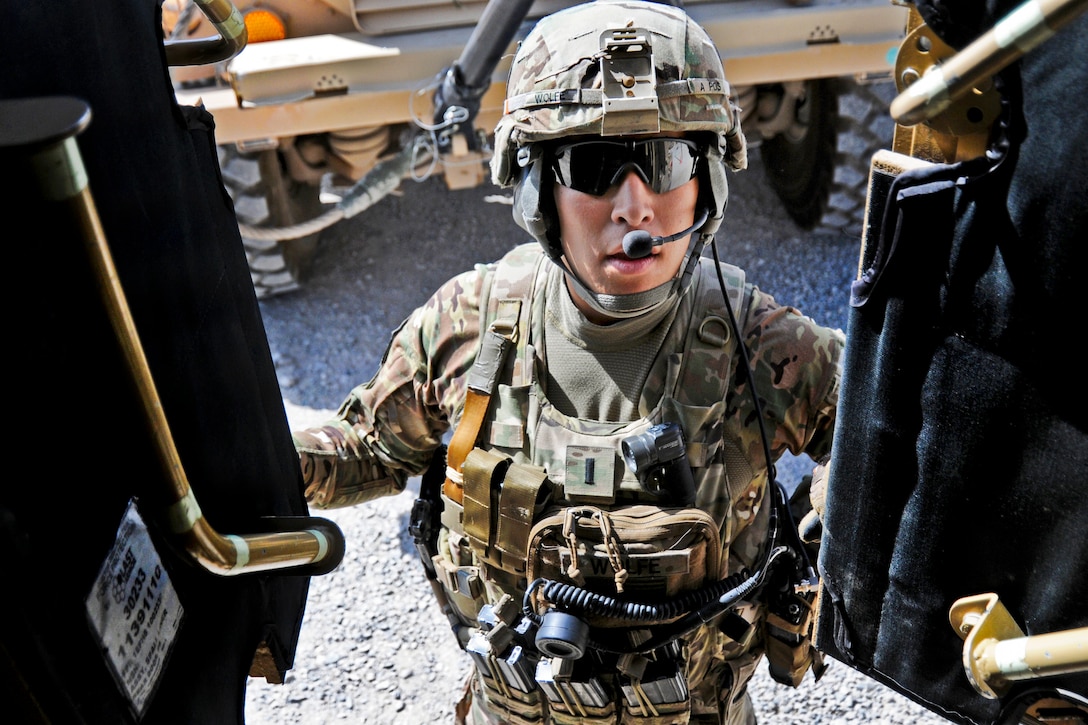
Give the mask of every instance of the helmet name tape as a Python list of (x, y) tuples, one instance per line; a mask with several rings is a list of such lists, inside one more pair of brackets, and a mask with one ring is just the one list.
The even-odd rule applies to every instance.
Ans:
[[(540, 107), (565, 105), (578, 106), (603, 106), (604, 102), (603, 93), (596, 89), (565, 89), (557, 90), (535, 91), (506, 98), (504, 105), (504, 113), (509, 114), (516, 110), (531, 109)], [(693, 95), (721, 95), (723, 103), (718, 106), (723, 109), (728, 102), (729, 86), (727, 82), (714, 78), (688, 78), (657, 85), (656, 92), (658, 99), (667, 99)]]
[[(576, 89), (535, 91), (517, 96), (508, 97), (504, 102), (504, 114), (509, 114), (516, 110), (540, 106), (550, 106), (564, 104), (574, 104), (586, 102), (583, 98), (588, 92)], [(588, 91), (592, 96), (599, 96), (599, 91)]]
[(714, 93), (721, 94), (728, 94), (726, 85), (721, 79), (687, 79), (687, 92), (691, 94), (710, 94)]
[(651, 45), (648, 39), (649, 33), (639, 28), (624, 28), (605, 31), (601, 36), (601, 70), (603, 97), (603, 113), (601, 136), (630, 134), (659, 133), (660, 121), (656, 88), (656, 76)]

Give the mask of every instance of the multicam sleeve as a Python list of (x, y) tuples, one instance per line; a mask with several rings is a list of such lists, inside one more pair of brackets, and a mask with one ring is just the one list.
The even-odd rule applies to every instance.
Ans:
[(841, 357), (846, 337), (841, 330), (822, 326), (793, 307), (778, 304), (771, 296), (753, 288), (746, 333), (753, 369), (765, 420), (774, 424), (775, 435), (771, 445), (775, 456), (787, 450), (796, 455), (806, 453), (816, 460), (830, 451), (841, 376)]
[(480, 332), (480, 296), (489, 266), (479, 266), (450, 280), (396, 329), (374, 378), (353, 389), (341, 405), (335, 418), (321, 425), (293, 433), (300, 459), (307, 502), (318, 509), (348, 506), (403, 491), (409, 477), (423, 473), (451, 423), (459, 418), (465, 398), (465, 378), (475, 358)]

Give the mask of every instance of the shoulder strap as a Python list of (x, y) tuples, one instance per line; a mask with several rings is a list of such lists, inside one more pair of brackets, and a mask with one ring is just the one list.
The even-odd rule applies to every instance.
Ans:
[[(677, 399), (688, 404), (710, 405), (724, 398), (730, 383), (730, 368), (736, 343), (735, 333), (717, 277), (713, 260), (704, 258), (700, 260), (699, 273), (694, 291), (693, 310), (684, 347), (683, 366), (678, 381), (692, 380), (691, 375), (705, 378), (711, 370), (717, 377), (716, 386), (681, 384), (676, 392)], [(743, 269), (722, 262), (721, 269), (731, 308), (741, 335), (746, 321), (748, 294)]]
[(743, 270), (724, 263), (721, 268), (729, 300), (727, 309), (712, 259), (702, 258), (686, 303), (690, 311), (685, 328), (678, 331), (685, 337), (676, 345), (681, 351), (678, 368), (669, 382), (666, 395), (672, 410), (665, 415), (672, 416), (692, 437), (686, 441), (689, 461), (693, 468), (705, 468), (714, 447), (694, 432), (703, 430), (707, 424), (706, 412), (724, 400), (733, 382), (733, 367), (738, 344), (729, 312), (730, 307), (737, 318), (737, 325), (743, 335), (750, 295)]
[[(463, 482), (462, 467), (466, 458), (475, 445), (496, 384), (506, 365), (507, 357), (518, 341), (527, 337), (529, 321), (528, 307), (540, 261), (544, 258), (538, 244), (531, 243), (518, 246), (500, 260), (485, 286), (485, 305), (481, 311), (481, 345), (468, 376), (465, 403), (461, 418), (448, 447), (446, 478), (443, 491), (449, 498), (460, 503), (463, 497)], [(522, 367), (529, 365), (529, 361), (522, 361)]]

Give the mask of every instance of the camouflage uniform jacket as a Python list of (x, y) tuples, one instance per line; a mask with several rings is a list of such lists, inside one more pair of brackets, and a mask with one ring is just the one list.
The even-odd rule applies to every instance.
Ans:
[[(485, 331), (509, 296), (524, 297), (516, 348), (507, 361), (477, 444), (517, 462), (542, 467), (557, 490), (569, 489), (574, 500), (580, 459), (571, 449), (600, 457), (599, 470), (614, 473), (614, 503), (638, 503), (638, 483), (619, 460), (617, 440), (665, 420), (681, 423), (697, 486), (696, 507), (709, 513), (721, 534), (723, 575), (757, 564), (766, 536), (769, 506), (765, 506), (767, 471), (755, 412), (712, 263), (705, 259), (684, 297), (644, 388), (640, 421), (604, 424), (568, 418), (551, 409), (540, 386), (542, 358), (533, 341), (542, 339), (543, 326), (540, 300), (547, 276), (563, 274), (535, 245), (524, 245), (508, 254), (498, 275), (498, 264), (482, 265), (447, 282), (396, 331), (376, 376), (351, 392), (335, 419), (318, 428), (296, 433), (309, 503), (318, 507), (349, 505), (402, 490), (408, 477), (422, 473), (452, 422), (460, 418), (466, 394), (466, 382)], [(744, 282), (741, 270), (722, 264), (732, 305), (742, 327), (774, 459), (786, 450), (818, 457), (829, 451), (837, 400), (842, 333), (822, 327)], [(693, 714), (725, 710), (750, 677), (759, 654), (758, 640), (737, 644), (712, 627), (702, 627), (688, 643), (688, 672)], [(477, 626), (473, 614), (506, 594), (521, 596), (526, 583), (516, 580), (517, 567), (488, 566), (468, 544), (447, 499), (441, 543), (451, 600), (467, 627)], [(507, 701), (492, 689), (487, 691), (488, 709), (528, 715), (526, 701)], [(456, 580), (466, 569), (481, 573), (482, 586), (469, 593)], [(758, 625), (759, 614), (754, 608), (744, 616)], [(563, 722), (562, 712), (551, 711), (552, 722)]]

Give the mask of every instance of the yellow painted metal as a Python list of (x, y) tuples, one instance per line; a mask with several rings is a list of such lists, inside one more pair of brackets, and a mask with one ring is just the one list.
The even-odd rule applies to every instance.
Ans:
[(989, 85), (991, 77), (1061, 29), (1088, 8), (1088, 0), (1028, 0), (997, 23), (992, 28), (959, 52), (931, 64), (925, 72), (913, 77), (902, 93), (891, 103), (890, 112), (897, 122), (908, 126), (942, 116), (952, 105), (971, 98)]
[(1007, 693), (1012, 682), (1079, 672), (1088, 672), (1088, 627), (1026, 636), (994, 592), (958, 599), (951, 608), (949, 615), (950, 624), (959, 636), (964, 639), (963, 664), (965, 672), (973, 688), (984, 697), (998, 699)]

